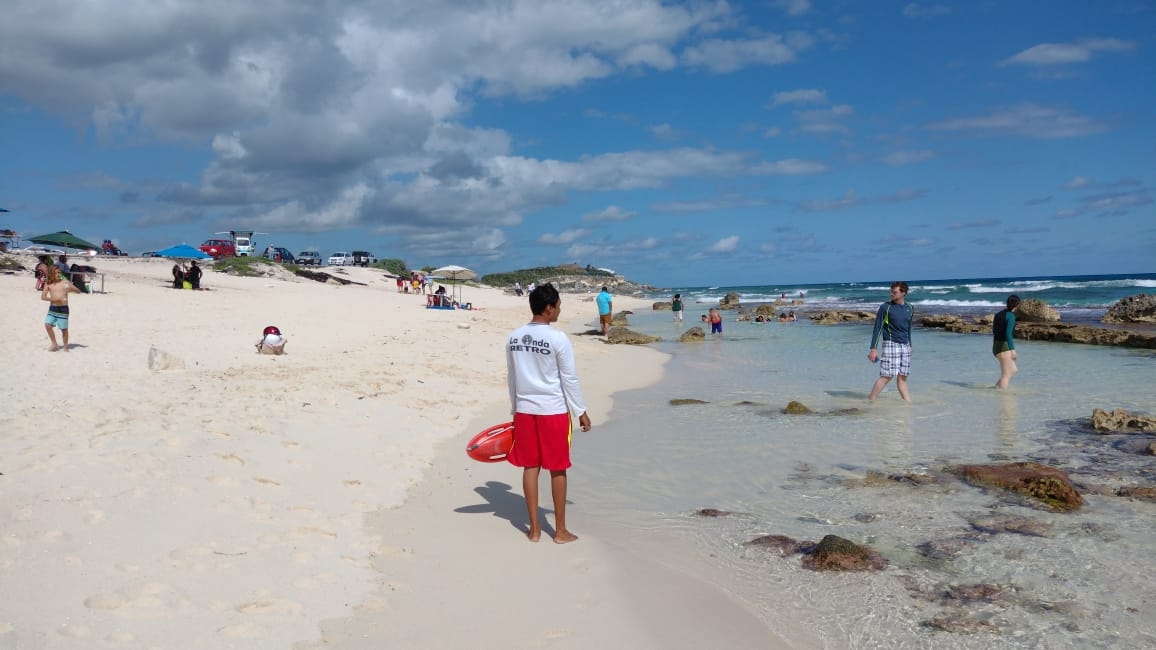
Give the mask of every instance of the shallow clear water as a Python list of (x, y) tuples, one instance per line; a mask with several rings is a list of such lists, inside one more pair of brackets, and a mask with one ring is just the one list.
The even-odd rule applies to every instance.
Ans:
[[(911, 387), (913, 404), (902, 403), (891, 385), (874, 405), (865, 400), (879, 367), (866, 361), (869, 325), (816, 326), (802, 320), (791, 324), (726, 322), (724, 337), (696, 344), (658, 343), (673, 356), (659, 386), (618, 395), (612, 421), (576, 441), (572, 518), (605, 537), (648, 546), (656, 557), (700, 559), (687, 569), (733, 593), (768, 620), (788, 619), (814, 629), (827, 647), (995, 647), (1060, 648), (1156, 646), (1156, 609), (1150, 571), (1156, 567), (1156, 546), (1151, 543), (1156, 504), (1093, 494), (1077, 513), (1051, 513), (1017, 504), (939, 474), (954, 463), (1033, 459), (1059, 466), (1079, 482), (1109, 485), (1156, 484), (1156, 457), (1125, 453), (1111, 446), (1123, 437), (1101, 437), (1078, 429), (1095, 407), (1156, 412), (1156, 355), (1150, 351), (1017, 341), (1020, 371), (1008, 392), (990, 388), (999, 374), (988, 337), (915, 330)], [(797, 557), (783, 558), (743, 543), (766, 533), (816, 541), (831, 533), (871, 546), (891, 561), (887, 571), (870, 574), (826, 574), (803, 570)], [(1007, 533), (980, 535), (968, 520), (993, 514), (1026, 516), (1047, 529), (1043, 537)], [(948, 587), (980, 583), (999, 584), (1005, 593), (997, 602), (959, 603), (939, 598)], [(665, 311), (633, 315), (631, 328), (675, 339), (681, 330)], [(936, 483), (918, 486), (889, 480), (862, 486), (867, 471), (940, 476)], [(923, 623), (944, 616), (988, 626), (989, 631), (966, 634), (932, 630)], [(968, 537), (955, 558), (928, 558), (919, 544)], [(779, 410), (795, 399), (821, 414), (788, 417)], [(736, 513), (724, 518), (699, 518), (692, 513), (707, 506)], [(671, 406), (674, 398), (695, 398), (708, 404)], [(822, 415), (836, 409), (859, 409), (849, 415)], [(691, 310), (685, 328), (697, 325), (698, 312)]]

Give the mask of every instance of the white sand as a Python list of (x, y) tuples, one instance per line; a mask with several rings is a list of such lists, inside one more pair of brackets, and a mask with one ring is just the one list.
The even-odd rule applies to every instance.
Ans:
[[(344, 274), (369, 286), (340, 286), (293, 278), (238, 278), (207, 271), (202, 292), (168, 290), (170, 261), (98, 258), (97, 267), (106, 273), (106, 294), (72, 296), (71, 350), (52, 353), (42, 325), (45, 309), (29, 274), (0, 276), (0, 326), (5, 335), (0, 401), (0, 648), (402, 648), (771, 647), (782, 644), (739, 605), (709, 586), (585, 535), (573, 545), (529, 544), (505, 517), (482, 512), (492, 504), (475, 490), (494, 480), (515, 488), (492, 495), (501, 514), (522, 507), (519, 470), (469, 461), (460, 449), (473, 432), (508, 417), (502, 339), (529, 316), (525, 300), (483, 288), (464, 288), (464, 297), (481, 311), (426, 310), (421, 297), (397, 294), (393, 282), (372, 269), (346, 269)], [(610, 410), (612, 393), (657, 380), (664, 357), (650, 349), (605, 345), (594, 337), (574, 336), (596, 320), (590, 297), (565, 295), (562, 329), (571, 333), (595, 429)], [(257, 356), (252, 345), (267, 324), (276, 324), (289, 339), (284, 357)], [(151, 346), (176, 367), (150, 371)], [(587, 514), (577, 509), (569, 515), (576, 533)], [(618, 297), (615, 309), (649, 306)]]

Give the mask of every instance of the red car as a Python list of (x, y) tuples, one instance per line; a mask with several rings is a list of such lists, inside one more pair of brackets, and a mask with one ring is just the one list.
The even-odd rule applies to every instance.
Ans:
[(231, 240), (225, 239), (208, 239), (199, 247), (201, 251), (211, 256), (215, 259), (220, 259), (224, 257), (233, 257), (236, 253), (234, 244)]

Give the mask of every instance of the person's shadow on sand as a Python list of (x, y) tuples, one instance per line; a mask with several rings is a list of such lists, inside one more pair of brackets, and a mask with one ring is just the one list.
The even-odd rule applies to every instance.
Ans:
[[(525, 534), (529, 530), (524, 497), (519, 494), (513, 493), (510, 485), (497, 481), (489, 481), (484, 485), (476, 487), (475, 491), (487, 502), (479, 504), (455, 508), (453, 512), (468, 514), (491, 513), (496, 517), (506, 519), (515, 528)], [(555, 535), (555, 530), (546, 520), (546, 515), (553, 511), (548, 509), (539, 507), (539, 516), (543, 521), (542, 526), (543, 532), (551, 537)]]

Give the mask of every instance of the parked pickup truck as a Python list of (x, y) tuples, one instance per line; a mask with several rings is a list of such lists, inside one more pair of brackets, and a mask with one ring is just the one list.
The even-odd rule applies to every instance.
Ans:
[(376, 262), (376, 258), (370, 253), (366, 251), (352, 251), (352, 265), (366, 267)]
[(315, 251), (302, 251), (295, 258), (295, 263), (300, 266), (320, 266), (322, 262), (320, 254)]
[(332, 266), (344, 266), (353, 264), (353, 258), (351, 254), (347, 252), (335, 252), (328, 258), (327, 265)]

